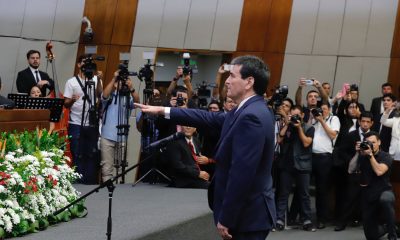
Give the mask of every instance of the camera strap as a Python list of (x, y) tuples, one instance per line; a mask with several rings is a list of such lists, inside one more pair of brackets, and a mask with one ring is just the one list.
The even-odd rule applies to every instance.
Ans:
[(112, 102), (113, 98), (111, 95), (107, 101), (105, 106), (102, 112), (102, 118), (103, 122), (102, 122), (104, 126), (106, 124), (107, 112), (109, 106)]
[(89, 97), (86, 92), (86, 90), (82, 83), (77, 75), (75, 75), (75, 77), (77, 81), (81, 88), (84, 95), (84, 101), (88, 101), (89, 104), (92, 104), (89, 102), (91, 102)]

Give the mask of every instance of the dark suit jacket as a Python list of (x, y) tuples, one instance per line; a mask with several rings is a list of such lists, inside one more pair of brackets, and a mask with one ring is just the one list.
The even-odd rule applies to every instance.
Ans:
[(181, 124), (188, 123), (199, 128), (207, 127), (212, 131), (221, 131), (221, 137), (217, 145), (214, 158), (217, 164), (213, 180), (214, 188), (213, 210), (215, 223), (219, 222), (234, 232), (246, 232), (270, 230), (275, 222), (276, 215), (272, 185), (271, 169), (272, 165), (274, 148), (274, 116), (266, 106), (263, 98), (257, 95), (251, 98), (235, 113), (236, 108), (226, 114), (208, 112), (201, 110), (171, 108), (171, 118)]
[[(24, 70), (18, 72), (17, 81), (16, 79), (17, 89), (19, 93), (25, 93), (29, 94), (32, 87), (37, 85), (35, 77), (29, 67)], [(50, 86), (46, 84), (42, 89), (41, 87), (42, 97), (43, 97), (47, 96), (46, 91), (47, 88), (50, 91), (54, 89), (54, 81), (50, 79), (49, 75), (45, 72), (41, 71), (39, 71), (41, 79), (41, 80), (45, 80), (49, 81)]]
[(357, 127), (357, 129), (350, 132), (343, 138), (339, 147), (340, 151), (339, 152), (339, 156), (344, 163), (347, 170), (348, 165), (350, 161), (356, 153), (355, 146), (356, 146), (356, 142), (361, 140), (359, 134), (359, 130)]
[(377, 97), (373, 99), (371, 104), (370, 111), (373, 115), (373, 118), (374, 124), (372, 128), (375, 131), (379, 131), (380, 122), (381, 114), (381, 109), (382, 97)]
[[(167, 149), (166, 154), (169, 160), (170, 172), (173, 183), (175, 187), (190, 188), (198, 187), (202, 185), (206, 187), (207, 183), (205, 180), (199, 178), (200, 171), (192, 155), (191, 150), (185, 138), (183, 139), (179, 139), (172, 142), (167, 145)], [(197, 150), (199, 150), (199, 145), (197, 141), (193, 138), (193, 142)]]

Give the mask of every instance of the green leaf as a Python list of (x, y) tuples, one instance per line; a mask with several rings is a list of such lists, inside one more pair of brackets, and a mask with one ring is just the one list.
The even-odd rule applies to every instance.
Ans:
[(39, 228), (39, 221), (35, 221), (34, 223), (33, 221), (30, 225), (30, 227), (29, 232), (33, 233), (38, 232)]
[(46, 220), (48, 219), (42, 218), (40, 219), (39, 220), (39, 228), (40, 230), (44, 230), (49, 226), (49, 222)]

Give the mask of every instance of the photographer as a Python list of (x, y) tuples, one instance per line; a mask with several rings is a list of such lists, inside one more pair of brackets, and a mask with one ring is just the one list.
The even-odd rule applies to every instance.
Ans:
[[(381, 238), (384, 234), (388, 233), (388, 239), (393, 240), (397, 239), (395, 221), (395, 212), (394, 207), (395, 197), (390, 182), (390, 172), (393, 159), (389, 154), (380, 150), (380, 138), (378, 132), (371, 131), (365, 134), (364, 141), (359, 144), (357, 144), (356, 149), (359, 153), (359, 157), (353, 159), (348, 170), (352, 172), (359, 170), (361, 173), (361, 179), (360, 184), (362, 192), (363, 226), (365, 236), (369, 240), (376, 240)], [(381, 220), (379, 216), (382, 216), (382, 222)]]
[[(336, 190), (344, 193), (342, 202), (336, 204), (341, 206), (341, 209), (338, 209), (339, 214), (338, 215), (337, 224), (334, 230), (337, 231), (341, 231), (345, 229), (349, 221), (353, 219), (354, 223), (359, 221), (360, 213), (361, 210), (359, 204), (361, 196), (360, 181), (360, 171), (350, 172), (349, 170), (347, 174), (342, 176), (344, 180), (340, 189)], [(360, 143), (364, 140), (364, 136), (370, 131), (373, 123), (373, 115), (369, 112), (362, 112), (358, 121), (359, 127), (355, 130), (350, 132), (341, 139), (341, 143), (338, 147), (339, 157), (343, 162), (347, 169), (349, 169), (349, 164), (353, 158), (357, 158), (357, 150)]]
[[(303, 110), (304, 114), (305, 114), (304, 119), (305, 122), (311, 123), (311, 121), (313, 117), (311, 113), (311, 109), (316, 108), (319, 101), (320, 102), (328, 102), (328, 98), (329, 98), (327, 93), (321, 85), (319, 81), (315, 79), (310, 79), (300, 78), (299, 80), (299, 84), (295, 97), (295, 104), (297, 105), (303, 106)], [(307, 103), (306, 107), (302, 105), (302, 89), (306, 86), (314, 86), (318, 91), (314, 90), (310, 90), (307, 94), (306, 99)]]
[(335, 141), (340, 129), (340, 122), (338, 117), (331, 115), (331, 110), (329, 102), (323, 102), (320, 108), (315, 108), (311, 110), (315, 120), (313, 124), (315, 131), (313, 142), (312, 153), (313, 151), (312, 160), (313, 164), (312, 168), (312, 172), (315, 177), (316, 195), (316, 200), (317, 224), (317, 228), (321, 229), (325, 228), (325, 224), (329, 217), (329, 197), (331, 170), (333, 165), (332, 154)]
[(182, 77), (185, 86), (187, 90), (187, 94), (189, 99), (193, 96), (193, 88), (191, 82), (191, 75), (189, 74), (184, 74), (183, 68), (182, 66), (178, 66), (176, 72), (176, 74), (172, 81), (171, 81), (169, 86), (167, 90), (167, 96), (171, 96), (171, 93), (172, 95), (174, 89), (178, 86), (178, 82)]
[(295, 106), (291, 108), (290, 125), (287, 118), (285, 118), (285, 125), (279, 133), (282, 138), (280, 159), (279, 163), (280, 173), (280, 183), (279, 196), (277, 202), (277, 217), (276, 228), (283, 231), (285, 223), (285, 214), (287, 210), (289, 194), (292, 188), (292, 183), (295, 182), (297, 191), (298, 191), (300, 204), (300, 216), (303, 222), (302, 228), (306, 231), (316, 231), (311, 221), (311, 207), (309, 191), (310, 175), (312, 168), (312, 145), (314, 134), (314, 127), (304, 122), (303, 121), (304, 114), (301, 106)]
[[(102, 96), (103, 118), (100, 143), (101, 151), (101, 157), (102, 179), (104, 182), (113, 177), (114, 167), (113, 168), (115, 152), (116, 152), (118, 148), (124, 148), (118, 141), (117, 130), (119, 111), (121, 107), (125, 114), (125, 108), (132, 110), (134, 107), (133, 102), (139, 103), (139, 96), (133, 87), (132, 81), (130, 78), (124, 79), (119, 79), (119, 75), (120, 69), (114, 73), (114, 77), (112, 79), (104, 89)], [(120, 96), (117, 94), (124, 94), (124, 91), (129, 91), (130, 99), (128, 106), (122, 105)], [(113, 101), (117, 96), (117, 102)]]
[[(65, 99), (64, 106), (70, 109), (70, 118), (68, 128), (68, 134), (71, 136), (70, 141), (70, 147), (74, 164), (78, 173), (82, 174), (81, 183), (92, 184), (97, 183), (97, 169), (99, 164), (98, 159), (96, 159), (98, 136), (98, 121), (96, 118), (97, 108), (96, 110), (97, 99), (92, 99), (93, 97), (91, 93), (88, 99), (85, 95), (84, 89), (90, 87), (95, 89), (95, 95), (100, 96), (102, 90), (101, 83), (95, 75), (92, 79), (87, 79), (87, 78), (82, 70), (89, 58), (87, 55), (81, 55), (77, 61), (78, 73), (79, 74), (67, 80), (64, 90), (64, 95)], [(82, 108), (85, 104), (85, 109)]]

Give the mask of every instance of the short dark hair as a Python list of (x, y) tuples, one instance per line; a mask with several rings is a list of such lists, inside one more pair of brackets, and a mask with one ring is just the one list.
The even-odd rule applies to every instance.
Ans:
[(311, 93), (317, 93), (319, 97), (320, 95), (321, 94), (317, 91), (315, 90), (311, 90), (309, 91), (308, 91), (306, 96), (308, 99), (308, 95)]
[(321, 103), (319, 104), (321, 108), (324, 104), (325, 105), (329, 108), (332, 106), (330, 105), (329, 101), (321, 101)]
[(290, 98), (284, 98), (282, 101), (282, 102), (285, 101), (289, 102), (291, 105), (291, 107), (294, 106), (294, 103), (292, 99)]
[(394, 94), (388, 93), (389, 94), (384, 94), (383, 96), (383, 100), (385, 97), (389, 97), (394, 103), (397, 99), (396, 96)]
[(41, 56), (40, 52), (36, 50), (29, 50), (26, 55), (27, 57), (27, 59), (29, 59), (31, 55), (36, 53), (39, 54), (39, 58)]
[(270, 73), (269, 69), (265, 63), (259, 58), (255, 56), (249, 55), (240, 56), (233, 59), (231, 63), (233, 65), (241, 65), (240, 73), (243, 80), (244, 79), (250, 77), (254, 77), (254, 82), (253, 89), (257, 95), (264, 96), (262, 95), (266, 92), (270, 77)]
[(393, 88), (392, 84), (387, 82), (385, 84), (384, 82), (381, 86), (382, 90), (384, 87), (388, 87), (388, 86), (392, 88)]
[(299, 105), (295, 105), (293, 106), (292, 106), (291, 110), (297, 110), (295, 109), (300, 110), (301, 113), (305, 112), (303, 111), (303, 107)]
[(324, 82), (324, 84), (323, 82), (321, 86), (328, 85), (330, 86), (330, 83), (326, 82)]
[(220, 110), (221, 108), (221, 106), (219, 101), (214, 99), (213, 100), (212, 99), (208, 105), (208, 107), (213, 104), (216, 104), (219, 108)]
[(363, 118), (370, 118), (372, 122), (373, 120), (373, 114), (369, 111), (363, 111), (361, 114), (359, 119), (361, 120)]
[(376, 140), (380, 140), (380, 137), (378, 132), (374, 131), (370, 131), (366, 133), (365, 132), (364, 139), (368, 138), (372, 136), (374, 136), (378, 139)]
[(188, 92), (186, 87), (179, 85), (177, 86), (172, 90), (171, 95), (175, 97), (177, 96), (177, 92), (182, 92), (186, 93)]

